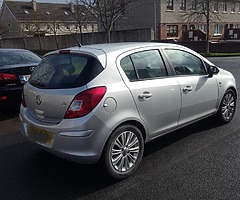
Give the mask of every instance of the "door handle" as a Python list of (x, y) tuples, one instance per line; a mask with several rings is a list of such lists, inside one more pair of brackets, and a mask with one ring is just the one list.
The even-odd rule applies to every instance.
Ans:
[(151, 97), (152, 97), (152, 93), (148, 92), (142, 92), (144, 93), (137, 96), (141, 99), (146, 100)]
[(187, 86), (183, 88), (183, 92), (186, 92), (187, 93), (192, 91), (193, 89), (191, 86)]

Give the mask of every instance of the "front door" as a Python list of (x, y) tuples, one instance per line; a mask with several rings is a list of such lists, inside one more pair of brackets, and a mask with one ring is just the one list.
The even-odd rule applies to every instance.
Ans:
[(206, 69), (201, 59), (191, 53), (175, 49), (166, 49), (165, 51), (167, 54), (176, 74), (175, 76), (179, 84), (182, 98), (182, 106), (181, 113), (179, 119), (179, 124), (181, 125), (189, 122), (206, 116), (216, 111), (216, 106), (218, 98), (218, 91), (217, 80), (213, 77), (210, 78), (207, 74)]

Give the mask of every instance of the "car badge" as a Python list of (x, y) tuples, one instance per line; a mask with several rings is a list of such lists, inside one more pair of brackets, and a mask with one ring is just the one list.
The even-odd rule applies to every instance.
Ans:
[(36, 67), (31, 67), (30, 70), (32, 73), (34, 71)]
[(37, 105), (40, 105), (42, 103), (42, 99), (40, 95), (37, 95), (36, 97), (36, 101)]

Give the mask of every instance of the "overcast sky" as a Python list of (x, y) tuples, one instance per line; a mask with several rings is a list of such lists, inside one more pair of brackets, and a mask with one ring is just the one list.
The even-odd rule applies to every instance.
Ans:
[[(65, 3), (70, 1), (68, 0), (37, 0), (35, 1), (40, 2), (55, 3)], [(14, 1), (22, 1), (29, 2), (32, 0), (11, 0)], [(2, 5), (3, 0), (0, 0), (0, 5)]]

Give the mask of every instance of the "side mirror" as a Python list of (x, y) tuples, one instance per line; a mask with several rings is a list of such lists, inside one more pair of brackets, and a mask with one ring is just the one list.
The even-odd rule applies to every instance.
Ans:
[(218, 74), (219, 70), (216, 66), (209, 66), (208, 71), (208, 76), (209, 78), (213, 77), (214, 74)]

